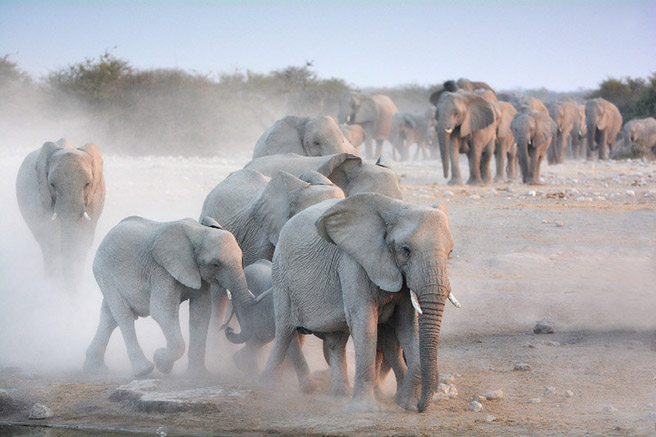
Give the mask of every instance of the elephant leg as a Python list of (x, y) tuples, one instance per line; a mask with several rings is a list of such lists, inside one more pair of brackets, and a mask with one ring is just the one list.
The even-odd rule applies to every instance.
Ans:
[(476, 148), (472, 147), (470, 150), (468, 157), (469, 157), (469, 164), (470, 176), (467, 182), (468, 185), (483, 185), (480, 168), (481, 162), (481, 154)]
[(104, 357), (108, 343), (113, 332), (118, 325), (111, 312), (104, 298), (101, 307), (99, 324), (94, 338), (86, 351), (86, 358), (83, 368), (86, 373), (107, 373), (108, 370), (104, 362)]
[(605, 129), (601, 132), (600, 139), (598, 149), (598, 158), (601, 162), (602, 161), (607, 159), (606, 149), (607, 143), (607, 133)]
[(330, 384), (330, 393), (334, 396), (347, 396), (350, 392), (350, 387), (347, 374), (347, 367), (345, 350), (349, 335), (348, 333), (338, 332), (326, 334), (324, 342), (324, 352), (331, 371)]
[(229, 301), (227, 294), (226, 289), (215, 285), (210, 285), (211, 309), (211, 326), (218, 328), (224, 323), (224, 319), (225, 311)]
[(405, 376), (397, 389), (395, 401), (398, 405), (405, 409), (412, 409), (416, 408), (420, 393), (421, 367), (418, 335), (417, 316), (416, 312), (410, 302), (410, 298), (400, 302), (397, 306), (394, 316), (394, 330), (403, 351), (403, 354), (407, 360), (407, 368)]
[(394, 372), (397, 387), (397, 391), (401, 387), (407, 368), (403, 358), (401, 347), (394, 328), (391, 325), (381, 324), (378, 330), (378, 342), (377, 349), (382, 352), (383, 358), (379, 372), (375, 388), (376, 397), (380, 399), (382, 396), (381, 384), (391, 368)]
[(507, 151), (505, 145), (503, 141), (499, 141), (496, 145), (495, 152), (494, 151), (495, 159), (495, 182), (502, 182), (505, 178), (505, 160)]
[(376, 153), (374, 157), (376, 159), (377, 159), (381, 156), (382, 156), (384, 140), (378, 140), (377, 138), (376, 143)]
[(299, 332), (295, 332), (288, 347), (287, 354), (287, 358), (291, 360), (295, 369), (300, 388), (303, 393), (313, 393), (316, 389), (316, 385), (312, 380), (310, 376), (310, 370), (302, 350), (302, 341)]
[(376, 375), (375, 368), (377, 336), (377, 307), (372, 303), (368, 303), (364, 308), (360, 306), (347, 311), (346, 318), (353, 340), (355, 352), (355, 376), (353, 397), (348, 406), (348, 411), (379, 411), (379, 406), (375, 400), (373, 389)]
[(277, 289), (274, 284), (274, 292), (275, 334), (273, 344), (264, 369), (260, 376), (259, 381), (260, 385), (271, 388), (276, 384), (281, 367), (291, 343), (297, 336), (295, 328), (291, 322), (291, 303), (289, 297), (286, 291)]
[(185, 343), (182, 334), (179, 321), (179, 307), (180, 297), (174, 298), (172, 297), (168, 299), (159, 299), (156, 301), (151, 300), (151, 315), (158, 324), (162, 330), (167, 342), (166, 348), (160, 348), (155, 351), (154, 356), (154, 362), (157, 369), (163, 373), (170, 373), (176, 360), (180, 358), (184, 353), (185, 349)]
[(450, 146), (451, 146), (449, 158), (450, 159), (452, 176), (450, 182), (449, 180), (448, 185), (462, 185), (462, 179), (459, 166), (460, 148), (460, 143), (461, 139), (454, 135), (451, 135), (450, 140)]
[(211, 316), (211, 300), (209, 290), (203, 286), (200, 292), (191, 297), (189, 303), (189, 337), (188, 368), (187, 373), (196, 376), (206, 376), (208, 372), (205, 365), (205, 358), (208, 328)]
[(481, 176), (484, 184), (488, 184), (491, 179), (490, 171), (489, 166), (490, 168), (490, 163), (494, 150), (494, 140), (490, 140), (492, 141), (483, 149), (481, 156), (480, 166)]
[(540, 178), (540, 172), (542, 164), (543, 159), (546, 154), (546, 150), (544, 149), (540, 149), (542, 150), (536, 150), (537, 157), (537, 161), (536, 166), (534, 172), (534, 185), (541, 185)]
[(518, 150), (517, 152), (519, 160), (520, 167), (522, 175), (522, 179), (524, 183), (528, 183), (531, 172), (529, 162), (529, 149), (528, 144), (524, 143), (522, 144), (518, 144)]
[(372, 159), (374, 159), (373, 146), (373, 140), (371, 136), (367, 134), (365, 140), (365, 149), (367, 158)]
[(539, 174), (539, 168), (541, 161), (542, 156), (538, 149), (532, 146), (529, 150), (530, 159), (529, 168), (529, 174), (528, 183), (532, 185), (540, 185)]
[(569, 136), (570, 135), (566, 135), (563, 133), (559, 133), (560, 139), (558, 140), (560, 140), (558, 144), (559, 145), (558, 149), (557, 162), (558, 164), (562, 164), (564, 161), (566, 152), (567, 144), (567, 140)]

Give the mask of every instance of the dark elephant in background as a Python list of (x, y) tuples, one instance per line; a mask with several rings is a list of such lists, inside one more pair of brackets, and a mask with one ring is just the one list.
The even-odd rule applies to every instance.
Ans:
[(393, 145), (393, 155), (395, 159), (398, 152), (400, 160), (405, 160), (409, 159), (410, 147), (414, 144), (418, 145), (415, 155), (415, 160), (419, 159), (420, 154), (423, 153), (423, 159), (429, 159), (428, 142), (429, 131), (433, 131), (436, 124), (435, 109), (429, 109), (423, 112), (399, 112), (394, 115), (392, 122), (393, 126), (390, 136), (390, 141)]
[[(365, 141), (366, 155), (369, 159), (382, 156), (383, 142), (389, 138), (392, 128), (392, 118), (398, 111), (398, 109), (391, 99), (385, 95), (380, 95), (368, 96), (364, 94), (352, 92), (346, 92), (339, 101), (337, 119), (340, 124), (344, 123), (349, 125), (356, 124), (362, 126), (366, 134)], [(372, 142), (374, 139), (376, 143), (376, 148), (375, 155), (372, 149)]]
[(511, 124), (511, 126), (517, 146), (517, 152), (519, 159), (523, 182), (528, 184), (537, 185), (541, 184), (540, 179), (540, 169), (542, 160), (547, 151), (550, 146), (557, 129), (555, 122), (546, 114), (540, 111), (526, 110), (517, 113)]
[(585, 107), (587, 130), (587, 142), (588, 144), (586, 156), (588, 160), (592, 159), (592, 151), (598, 151), (598, 159), (605, 160), (607, 156), (606, 146), (611, 151), (623, 122), (621, 114), (616, 106), (612, 103), (602, 98), (596, 98), (587, 101)]
[(492, 88), (487, 83), (479, 81), (471, 81), (465, 78), (461, 78), (456, 81), (454, 80), (447, 80), (436, 90), (432, 92), (429, 98), (430, 103), (436, 106), (441, 96), (445, 92), (455, 92), (459, 90), (470, 91), (472, 92), (478, 90), (486, 90), (491, 92), (491, 94), (495, 96), (494, 100), (496, 100), (496, 94)]
[(559, 164), (564, 162), (567, 145), (571, 143), (572, 135), (578, 135), (578, 132), (573, 132), (574, 126), (577, 120), (580, 119), (580, 112), (579, 107), (575, 102), (569, 101), (559, 101), (551, 104), (548, 108), (550, 117), (556, 123), (557, 129), (556, 134), (548, 151), (548, 162), (551, 164)]
[(96, 225), (103, 210), (105, 197), (105, 182), (103, 172), (103, 160), (98, 147), (91, 143), (79, 148), (75, 148), (61, 138), (57, 143), (47, 142), (40, 148), (27, 155), (19, 169), (16, 182), (16, 192), (19, 209), (30, 230), (41, 247), (45, 269), (49, 275), (61, 274), (68, 284), (74, 287), (84, 265), (87, 254), (93, 242)]

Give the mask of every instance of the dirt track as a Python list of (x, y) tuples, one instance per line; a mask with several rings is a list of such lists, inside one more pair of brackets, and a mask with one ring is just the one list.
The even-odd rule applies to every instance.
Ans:
[[(543, 167), (544, 186), (530, 187), (514, 182), (482, 187), (447, 187), (438, 162), (396, 164), (407, 202), (431, 205), (445, 200), (456, 245), (448, 271), (453, 289), (464, 308), (446, 310), (440, 352), (440, 373), (453, 375), (458, 396), (439, 400), (424, 414), (404, 411), (385, 399), (381, 413), (353, 414), (344, 411), (345, 400), (328, 397), (325, 369), (318, 342), (308, 337), (306, 353), (321, 383), (317, 394), (301, 395), (292, 376), (286, 379), (283, 391), (263, 392), (231, 366), (231, 350), (221, 340), (211, 339), (209, 366), (215, 375), (209, 380), (187, 381), (182, 376), (186, 362), (182, 358), (170, 376), (155, 374), (162, 391), (222, 386), (245, 391), (243, 396), (221, 396), (185, 412), (138, 412), (128, 403), (108, 400), (117, 387), (130, 381), (125, 346), (115, 332), (106, 358), (113, 375), (94, 379), (79, 373), (85, 349), (96, 327), (100, 293), (89, 276), (83, 296), (67, 296), (40, 277), (38, 249), (19, 217), (13, 196), (13, 178), (20, 160), (18, 155), (2, 158), (1, 199), (7, 207), (8, 222), (2, 226), (0, 262), (0, 388), (21, 403), (12, 411), (0, 404), (0, 422), (86, 426), (151, 432), (216, 434), (348, 434), (397, 435), (548, 434), (638, 435), (653, 434), (656, 421), (656, 340), (654, 320), (656, 309), (656, 163), (628, 162), (589, 163), (571, 162), (555, 167)], [(246, 159), (109, 158), (105, 158), (108, 198), (95, 243), (121, 218), (135, 214), (158, 220), (197, 217), (205, 195), (224, 175), (246, 163)], [(146, 320), (136, 325), (147, 356), (164, 341), (160, 333)], [(483, 402), (483, 412), (468, 411), (468, 398), (497, 389), (503, 390), (504, 399)], [(28, 408), (37, 401), (51, 407), (55, 416), (44, 421), (27, 421)], [(555, 335), (533, 335), (534, 323), (544, 317), (555, 322)], [(529, 363), (531, 371), (512, 371), (516, 363)], [(388, 377), (387, 393), (393, 394), (393, 378)]]

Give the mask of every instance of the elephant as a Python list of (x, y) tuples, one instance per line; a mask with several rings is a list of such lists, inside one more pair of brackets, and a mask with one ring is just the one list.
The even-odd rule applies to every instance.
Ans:
[[(274, 380), (290, 343), (297, 341), (296, 331), (311, 332), (325, 339), (328, 344), (331, 373), (331, 393), (336, 394), (346, 391), (348, 385), (344, 358), (346, 341), (349, 334), (354, 341), (356, 370), (353, 397), (349, 403), (349, 411), (378, 409), (373, 393), (378, 326), (385, 323), (393, 329), (403, 349), (408, 368), (397, 391), (396, 403), (404, 408), (424, 411), (429, 406), (437, 385), (437, 354), (441, 321), (445, 303), (451, 291), (446, 269), (446, 262), (454, 244), (445, 212), (435, 208), (416, 206), (375, 193), (360, 193), (341, 200), (329, 200), (308, 208), (291, 219), (283, 228), (274, 256), (272, 269), (275, 322), (276, 327), (274, 344), (261, 377), (262, 382)], [(421, 381), (421, 396), (417, 402)]]
[(343, 124), (339, 124), (339, 127), (346, 139), (348, 140), (357, 152), (364, 142), (366, 134), (362, 126), (355, 124), (351, 125)]
[(355, 153), (355, 148), (349, 143), (333, 118), (329, 116), (323, 116), (315, 118), (292, 116), (286, 116), (276, 122), (262, 134), (255, 146), (253, 154), (253, 159), (264, 156), (287, 153), (295, 153), (308, 156), (318, 156), (343, 152)]
[(470, 177), (467, 184), (479, 185), (489, 181), (489, 162), (494, 151), (496, 128), (495, 112), (491, 104), (481, 96), (468, 91), (444, 92), (437, 105), (437, 130), (443, 168), (444, 178), (449, 176), (449, 162), (452, 168), (452, 176), (448, 183), (450, 185), (462, 185), (462, 180), (459, 167), (459, 153), (466, 153), (469, 158)]
[(63, 139), (56, 142), (46, 142), (38, 149), (28, 154), (19, 168), (16, 181), (16, 194), (20, 212), (41, 249), (46, 272), (50, 275), (62, 275), (69, 285), (74, 286), (80, 274), (88, 252), (93, 242), (96, 225), (103, 210), (105, 197), (105, 182), (103, 174), (103, 161), (98, 145), (91, 143), (79, 148), (75, 148)]
[[(548, 151), (548, 162), (551, 164), (559, 164), (564, 162), (565, 155), (567, 144), (571, 143), (571, 137), (575, 122), (580, 118), (580, 108), (575, 102), (569, 101), (562, 101), (551, 104), (548, 108), (550, 116), (557, 126), (556, 134)], [(578, 134), (578, 131), (573, 134)]]
[(427, 147), (429, 130), (433, 130), (436, 124), (435, 109), (429, 109), (423, 112), (399, 112), (394, 115), (392, 122), (393, 126), (390, 136), (390, 140), (393, 146), (393, 155), (399, 154), (399, 159), (406, 160), (409, 158), (409, 149), (413, 144), (417, 144), (417, 150), (414, 158), (418, 160), (421, 151), (425, 160), (430, 156)]
[(524, 111), (533, 110), (549, 115), (549, 110), (541, 100), (537, 98), (516, 93), (514, 93), (511, 97), (510, 103), (520, 112)]
[(441, 96), (444, 92), (455, 92), (459, 90), (470, 91), (472, 92), (478, 90), (486, 90), (491, 92), (491, 94), (486, 92), (487, 98), (494, 96), (494, 101), (496, 101), (496, 94), (492, 88), (487, 83), (479, 81), (471, 81), (465, 78), (461, 78), (456, 81), (452, 80), (445, 81), (440, 87), (429, 96), (430, 103), (437, 107), (437, 105)]
[(365, 162), (359, 157), (346, 153), (317, 157), (308, 157), (291, 154), (280, 155), (258, 158), (247, 164), (245, 168), (259, 171), (265, 175), (270, 176), (281, 170), (297, 176), (308, 170), (313, 170), (323, 175), (343, 190), (344, 194), (348, 196), (362, 192), (376, 192), (397, 199), (402, 199), (402, 194), (399, 183), (399, 179), (395, 172), (390, 169), (380, 160), (375, 164)]
[[(518, 173), (517, 150), (513, 134), (510, 126), (517, 112), (513, 105), (507, 102), (499, 101), (490, 103), (495, 111), (495, 118), (497, 119), (496, 128), (496, 134), (494, 154), (495, 154), (496, 172), (495, 181), (499, 182), (504, 180), (506, 176), (510, 179), (515, 179)], [(507, 157), (507, 170), (504, 174), (505, 160)]]
[(577, 105), (577, 116), (574, 121), (572, 132), (570, 136), (569, 149), (572, 158), (577, 159), (583, 156), (583, 149), (587, 147), (585, 143), (587, 135), (587, 130), (585, 110), (585, 104), (576, 103)]
[(234, 307), (243, 332), (253, 330), (247, 323), (255, 306), (255, 298), (248, 289), (242, 266), (242, 253), (233, 235), (211, 218), (204, 218), (202, 224), (190, 219), (167, 222), (157, 222), (134, 216), (125, 219), (111, 229), (99, 246), (93, 265), (93, 272), (103, 296), (97, 332), (86, 352), (84, 370), (88, 372), (106, 371), (104, 356), (108, 342), (115, 328), (119, 327), (125, 341), (134, 375), (141, 378), (153, 371), (153, 364), (145, 356), (137, 341), (134, 324), (135, 318), (151, 316), (162, 328), (168, 347), (157, 349), (154, 354), (154, 365), (160, 372), (169, 373), (177, 359), (183, 355), (185, 348), (179, 321), (179, 306), (182, 301), (189, 300), (190, 316), (189, 355), (188, 373), (192, 375), (205, 374), (205, 347), (210, 315), (210, 285), (215, 284), (230, 290)]
[(599, 160), (605, 160), (607, 155), (606, 150), (606, 145), (611, 152), (617, 136), (622, 126), (623, 119), (621, 114), (616, 106), (612, 103), (602, 98), (596, 98), (587, 101), (585, 107), (587, 130), (587, 150), (586, 157), (589, 161), (592, 157), (592, 152), (598, 149), (598, 156)]
[(623, 136), (625, 144), (638, 143), (646, 150), (651, 149), (656, 145), (656, 118), (651, 117), (640, 119), (633, 119), (626, 123), (623, 128)]
[(519, 160), (523, 182), (528, 184), (535, 185), (541, 184), (540, 179), (540, 168), (542, 160), (548, 149), (557, 130), (557, 125), (548, 115), (540, 111), (528, 110), (518, 112), (512, 121), (511, 126), (517, 147), (517, 153)]
[[(389, 138), (392, 128), (392, 118), (398, 111), (398, 109), (391, 99), (385, 95), (380, 95), (368, 96), (360, 93), (346, 92), (339, 101), (337, 118), (338, 123), (351, 125), (356, 124), (362, 126), (366, 133), (365, 140), (366, 155), (368, 158), (379, 157), (382, 155), (383, 142)], [(376, 151), (374, 156), (372, 149), (372, 140), (376, 140)]]

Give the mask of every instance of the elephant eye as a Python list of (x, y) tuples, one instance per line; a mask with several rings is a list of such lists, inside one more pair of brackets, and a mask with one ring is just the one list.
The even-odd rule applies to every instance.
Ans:
[(85, 184), (85, 188), (89, 187), (90, 186), (90, 182), (88, 182)]
[(450, 250), (448, 254), (448, 259), (451, 259), (452, 258), (452, 254), (453, 250)]
[(314, 143), (315, 146), (319, 146), (320, 144), (321, 143), (317, 140), (315, 140)]
[(410, 256), (411, 252), (411, 250), (406, 246), (402, 246), (401, 250), (402, 250), (403, 255), (407, 258)]

